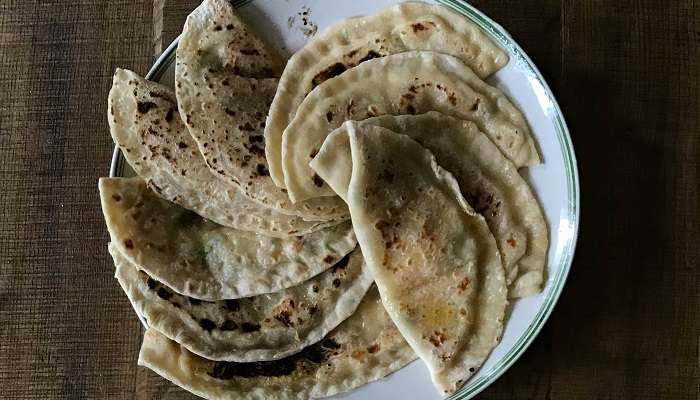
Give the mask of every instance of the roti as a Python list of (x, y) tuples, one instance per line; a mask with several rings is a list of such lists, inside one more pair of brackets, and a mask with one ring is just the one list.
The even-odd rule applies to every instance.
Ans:
[(117, 68), (109, 95), (109, 124), (112, 137), (133, 170), (148, 183), (149, 187), (160, 196), (219, 224), (246, 231), (282, 238), (306, 234), (336, 223), (308, 222), (299, 217), (289, 216), (251, 200), (237, 187), (214, 176), (207, 166), (199, 151), (196, 143), (180, 118), (174, 93), (164, 85), (148, 81), (131, 71)]
[(434, 52), (412, 51), (367, 61), (316, 87), (303, 101), (294, 119), (286, 129), (283, 138), (282, 157), (286, 186), (291, 198), (296, 201), (335, 194), (311, 169), (308, 164), (318, 151), (328, 134), (347, 120), (361, 120), (376, 116), (387, 115), (417, 114), (434, 111), (474, 122), (517, 167), (539, 163), (539, 158), (525, 118), (500, 90), (485, 83), (466, 65), (455, 57)]
[(117, 279), (137, 312), (144, 317), (150, 326), (194, 353), (212, 360), (244, 362), (275, 360), (296, 353), (320, 340), (340, 323), (354, 313), (373, 281), (370, 274), (363, 267), (363, 259), (359, 250), (348, 256), (331, 269), (296, 286), (273, 293), (234, 300), (225, 300), (213, 302), (203, 301), (178, 294), (145, 273), (141, 272), (122, 255), (116, 246), (110, 245), (110, 252), (115, 262)]
[(325, 81), (371, 59), (413, 50), (430, 50), (452, 55), (463, 61), (481, 78), (485, 78), (503, 67), (508, 61), (507, 55), (472, 22), (446, 7), (418, 2), (405, 2), (384, 9), (371, 15), (341, 20), (313, 39), (291, 57), (284, 70), (270, 112), (265, 129), (266, 153), (271, 177), (278, 186), (285, 187), (282, 165), (282, 134), (294, 117), (299, 106), (309, 92)]
[(477, 370), (500, 339), (507, 299), (507, 288), (503, 268), (496, 243), (483, 217), (474, 212), (462, 196), (455, 178), (437, 164), (434, 156), (414, 140), (376, 125), (360, 125), (350, 122), (345, 125), (351, 148), (352, 171), (347, 193), (347, 200), (358, 241), (380, 292), (384, 306), (403, 336), (429, 369), (435, 385), (442, 394), (454, 393)]
[(285, 238), (273, 238), (218, 225), (176, 205), (159, 198), (138, 178), (101, 178), (99, 184), (103, 213), (113, 244), (129, 261), (178, 293), (203, 300), (233, 299), (273, 292), (299, 284), (330, 268), (356, 247), (356, 240), (349, 222), (301, 236)]
[(215, 399), (257, 400), (263, 398), (285, 400), (326, 397), (345, 392), (381, 378), (403, 367), (415, 358), (415, 354), (406, 343), (386, 313), (375, 288), (370, 290), (356, 312), (320, 342), (292, 356), (275, 361), (251, 363), (240, 363), (213, 361), (197, 356), (153, 329), (146, 330), (139, 356), (139, 365), (146, 366), (158, 374), (189, 391), (204, 398)]
[(264, 137), (265, 120), (278, 84), (275, 72), (278, 63), (271, 61), (277, 58), (252, 32), (237, 15), (233, 6), (223, 0), (206, 0), (188, 18), (178, 45), (176, 67), (176, 93), (182, 117), (211, 171), (218, 177), (239, 187), (245, 196), (279, 212), (313, 221), (332, 221), (346, 218), (348, 213), (344, 203), (338, 198), (317, 199), (295, 204), (290, 201), (285, 191), (277, 187), (270, 176), (265, 153), (266, 144)]
[[(432, 152), (438, 164), (454, 175), (459, 185), (461, 193), (476, 212), (483, 216), (497, 243), (505, 269), (510, 298), (533, 295), (540, 292), (544, 277), (548, 237), (547, 227), (541, 208), (527, 183), (519, 174), (515, 166), (501, 154), (497, 147), (471, 122), (458, 119), (434, 112), (418, 115), (386, 116), (370, 118), (357, 124), (382, 126), (399, 134), (407, 135)], [(327, 138), (318, 154), (310, 164), (314, 170), (328, 182), (341, 198), (346, 199), (348, 186), (350, 181), (352, 164), (346, 125), (342, 125)]]

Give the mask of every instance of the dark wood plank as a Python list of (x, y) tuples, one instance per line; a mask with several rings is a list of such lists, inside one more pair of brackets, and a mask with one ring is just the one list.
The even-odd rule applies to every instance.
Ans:
[(507, 373), (479, 397), (489, 399), (699, 399), (698, 342), (699, 338), (698, 225), (698, 129), (700, 114), (699, 70), (700, 66), (700, 17), (696, 3), (685, 1), (597, 2), (562, 1), (557, 21), (555, 5), (545, 1), (529, 2), (521, 7), (510, 2), (474, 2), (508, 28), (543, 71), (558, 98), (569, 123), (578, 158), (582, 185), (581, 230), (576, 259), (565, 291), (547, 326), (524, 357)]
[(570, 284), (552, 322), (553, 350), (558, 354), (553, 365), (552, 398), (698, 399), (699, 395), (698, 347), (700, 335), (700, 284), (698, 280), (699, 236), (698, 161), (700, 117), (700, 11), (694, 1), (644, 2), (566, 2), (564, 19), (563, 72), (559, 95), (573, 132), (581, 172), (583, 224)]
[(119, 64), (144, 72), (151, 61), (151, 2), (132, 0), (116, 0), (111, 2), (75, 1), (5, 1), (0, 4), (0, 185), (0, 335), (0, 397), (7, 399), (88, 398), (133, 398), (135, 362), (139, 344), (139, 325), (113, 277), (113, 267), (106, 251), (108, 238), (99, 206), (97, 178), (107, 174), (112, 147), (105, 116), (106, 98), (114, 68)]
[(165, 0), (165, 4), (163, 12), (163, 17), (164, 21), (163, 28), (163, 48), (167, 47), (181, 32), (187, 16), (191, 11), (199, 5), (200, 1), (196, 0), (176, 0), (178, 1)]

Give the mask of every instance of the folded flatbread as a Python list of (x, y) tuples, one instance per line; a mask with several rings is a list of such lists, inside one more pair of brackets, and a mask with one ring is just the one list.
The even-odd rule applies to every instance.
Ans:
[[(384, 116), (371, 118), (360, 122), (357, 126), (370, 125), (382, 126), (397, 133), (407, 135), (432, 152), (440, 166), (451, 172), (458, 182), (462, 194), (475, 211), (484, 217), (497, 242), (506, 273), (510, 297), (521, 297), (539, 293), (543, 282), (548, 240), (547, 228), (542, 211), (527, 182), (521, 177), (513, 164), (502, 155), (498, 149), (472, 122), (461, 120), (435, 112), (418, 115)], [(328, 182), (339, 195), (345, 199), (351, 176), (351, 159), (349, 138), (344, 124), (327, 138), (318, 154), (310, 164), (315, 171)]]
[(308, 163), (318, 151), (328, 134), (347, 120), (360, 120), (381, 115), (417, 114), (434, 111), (474, 122), (517, 167), (538, 163), (539, 158), (525, 118), (500, 90), (485, 83), (466, 65), (455, 57), (434, 52), (412, 51), (384, 57), (367, 61), (316, 87), (302, 102), (294, 119), (286, 129), (283, 136), (282, 157), (286, 186), (291, 198), (296, 201), (334, 194), (318, 175), (314, 174)]
[(208, 168), (188, 130), (180, 118), (174, 92), (170, 89), (157, 83), (148, 81), (131, 71), (118, 69), (115, 73), (109, 96), (109, 119), (110, 132), (114, 141), (120, 148), (124, 157), (137, 174), (147, 182), (150, 188), (166, 199), (193, 211), (206, 218), (225, 226), (275, 237), (286, 237), (306, 234), (328, 226), (330, 223), (308, 222), (300, 218), (278, 212), (246, 197), (239, 188), (216, 177)]
[(269, 294), (233, 300), (225, 300), (214, 302), (203, 301), (178, 294), (138, 269), (125, 258), (115, 246), (110, 246), (110, 252), (115, 262), (117, 279), (129, 298), (136, 311), (145, 318), (150, 327), (157, 330), (194, 353), (212, 360), (244, 362), (273, 360), (285, 357), (319, 341), (340, 323), (354, 313), (373, 281), (370, 274), (363, 266), (363, 259), (359, 249), (348, 256), (331, 269), (297, 286)]
[(376, 289), (371, 289), (354, 314), (335, 329), (320, 342), (289, 357), (274, 361), (250, 363), (240, 363), (213, 361), (197, 356), (153, 329), (146, 331), (139, 356), (139, 364), (147, 367), (176, 384), (204, 398), (240, 400), (275, 399), (281, 400), (319, 398), (345, 392), (381, 378), (402, 368), (416, 357), (385, 312)]
[(372, 273), (388, 313), (408, 343), (426, 364), (439, 391), (444, 394), (455, 392), (480, 366), (500, 339), (507, 300), (507, 290), (503, 268), (496, 243), (483, 217), (474, 212), (461, 195), (456, 179), (437, 164), (432, 154), (408, 136), (397, 134), (385, 128), (370, 124), (358, 125), (346, 123), (352, 158), (352, 173), (347, 193), (352, 222), (368, 266)]
[(312, 40), (290, 58), (280, 80), (280, 84), (271, 107), (265, 130), (266, 145), (265, 149), (271, 175), (277, 185), (284, 188), (284, 179), (281, 157), (283, 132), (294, 117), (298, 107), (309, 92), (324, 81), (338, 75), (351, 68), (371, 59), (412, 50), (431, 50), (452, 55), (463, 61), (481, 78), (489, 76), (507, 63), (509, 57), (490, 38), (468, 19), (444, 6), (415, 2), (405, 2), (366, 16), (345, 19), (340, 21)]
[(314, 221), (332, 221), (347, 217), (348, 211), (344, 203), (338, 198), (320, 198), (294, 204), (290, 200), (285, 191), (276, 186), (270, 176), (265, 153), (266, 145), (264, 135), (265, 120), (279, 81), (273, 77), (275, 65), (268, 61), (277, 57), (250, 30), (236, 13), (234, 7), (224, 0), (206, 0), (188, 17), (177, 50), (176, 73), (176, 93), (181, 115), (207, 164), (215, 175), (238, 186), (247, 197), (280, 212)]
[(356, 247), (356, 240), (349, 221), (303, 236), (284, 238), (273, 238), (217, 225), (194, 213), (160, 198), (153, 193), (139, 177), (133, 178), (101, 178), (99, 184), (103, 212), (113, 245), (132, 263), (155, 279), (181, 294), (203, 300), (214, 300), (238, 298), (273, 292), (296, 285), (330, 268)]

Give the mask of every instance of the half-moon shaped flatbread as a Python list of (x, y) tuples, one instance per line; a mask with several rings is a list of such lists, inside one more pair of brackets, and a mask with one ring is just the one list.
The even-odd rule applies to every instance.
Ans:
[(131, 262), (154, 278), (181, 294), (204, 300), (231, 299), (269, 293), (296, 285), (330, 268), (356, 247), (356, 240), (349, 221), (303, 236), (284, 238), (273, 238), (217, 225), (192, 212), (164, 200), (154, 194), (140, 178), (101, 178), (99, 184), (103, 212), (113, 245)]
[(139, 355), (139, 365), (145, 366), (167, 379), (193, 393), (208, 399), (253, 400), (266, 399), (288, 400), (326, 397), (353, 389), (381, 378), (403, 367), (415, 358), (415, 354), (406, 343), (386, 313), (381, 303), (376, 289), (370, 289), (357, 311), (320, 342), (292, 356), (275, 361), (248, 363), (213, 361), (197, 356), (153, 329), (146, 331)]
[(275, 237), (286, 237), (306, 234), (322, 228), (330, 224), (305, 221), (301, 218), (280, 213), (247, 198), (237, 186), (227, 183), (213, 175), (199, 152), (197, 145), (180, 118), (174, 93), (167, 87), (144, 79), (132, 71), (117, 69), (109, 95), (109, 124), (112, 137), (135, 172), (147, 182), (150, 188), (166, 199), (193, 211), (206, 218), (225, 226)]
[(417, 2), (405, 2), (366, 16), (345, 19), (333, 25), (322, 34), (316, 37), (291, 57), (282, 75), (279, 87), (271, 108), (265, 131), (266, 153), (271, 175), (277, 185), (284, 188), (284, 178), (281, 161), (281, 152), (283, 131), (294, 117), (299, 106), (309, 92), (323, 82), (367, 60), (411, 50), (428, 50), (450, 54), (457, 57), (474, 70), (479, 77), (485, 78), (504, 66), (508, 60), (506, 53), (487, 37), (478, 27), (465, 17), (454, 12), (447, 7)]
[(357, 250), (331, 269), (299, 285), (273, 293), (234, 300), (211, 302), (203, 301), (178, 294), (138, 269), (125, 258), (115, 246), (110, 245), (110, 252), (115, 262), (117, 279), (137, 312), (146, 319), (150, 327), (181, 344), (193, 353), (212, 360), (246, 362), (279, 359), (298, 352), (304, 348), (317, 342), (344, 320), (354, 313), (373, 281), (369, 272), (364, 268), (361, 252)]
[(302, 102), (294, 119), (286, 129), (283, 138), (282, 157), (286, 186), (290, 196), (294, 201), (335, 194), (311, 169), (308, 164), (330, 132), (347, 120), (360, 120), (381, 115), (419, 114), (431, 111), (436, 111), (462, 119), (473, 121), (517, 167), (538, 163), (539, 158), (525, 118), (500, 90), (485, 83), (467, 66), (455, 57), (434, 52), (412, 51), (384, 57), (365, 62), (318, 86)]
[(496, 243), (485, 221), (465, 201), (453, 176), (439, 166), (430, 152), (406, 135), (400, 135), (382, 127), (367, 124), (359, 126), (349, 122), (346, 126), (350, 144), (352, 160), (352, 173), (347, 195), (352, 221), (367, 264), (372, 273), (388, 313), (406, 340), (426, 364), (439, 391), (444, 394), (455, 392), (480, 366), (500, 339), (507, 300), (507, 290), (503, 268)]
[[(435, 112), (419, 115), (385, 116), (371, 118), (361, 122), (357, 125), (378, 125), (397, 133), (407, 135), (432, 152), (440, 166), (453, 174), (459, 185), (461, 192), (468, 202), (486, 221), (497, 242), (506, 273), (510, 297), (521, 297), (539, 293), (543, 282), (548, 240), (547, 227), (541, 209), (528, 184), (519, 174), (514, 165), (502, 155), (498, 149), (472, 122), (461, 120)], [(311, 163), (312, 168), (332, 186), (339, 196), (345, 199), (351, 176), (351, 159), (349, 138), (344, 124), (327, 138), (318, 154)]]
[[(268, 49), (252, 34), (227, 1), (221, 0), (206, 0), (188, 17), (177, 51), (176, 78), (176, 93), (181, 115), (212, 172), (220, 178), (238, 186), (247, 197), (280, 212), (314, 221), (330, 221), (348, 217), (348, 211), (341, 199), (331, 197), (315, 199), (295, 204), (291, 202), (285, 191), (276, 186), (270, 176), (265, 151), (264, 127), (269, 108), (276, 91), (278, 80), (274, 78), (258, 79), (249, 77), (270, 77), (272, 73), (266, 60), (273, 58), (272, 52)], [(238, 65), (243, 58), (246, 67), (244, 72)], [(259, 58), (260, 65), (255, 64)]]

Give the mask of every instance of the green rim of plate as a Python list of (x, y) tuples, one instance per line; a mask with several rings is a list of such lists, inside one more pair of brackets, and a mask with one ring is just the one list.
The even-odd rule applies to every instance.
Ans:
[[(546, 98), (554, 110), (550, 118), (556, 132), (561, 151), (563, 155), (567, 184), (567, 196), (566, 215), (560, 218), (559, 240), (564, 242), (558, 256), (558, 267), (554, 276), (549, 278), (552, 282), (546, 291), (544, 300), (532, 322), (507, 353), (501, 358), (497, 364), (481, 374), (477, 379), (468, 381), (466, 385), (447, 400), (467, 400), (479, 393), (503, 374), (527, 349), (544, 325), (552, 311), (562, 291), (572, 263), (578, 233), (580, 213), (579, 204), (580, 200), (577, 164), (570, 135), (557, 101), (543, 77), (532, 61), (510, 35), (499, 25), (474, 7), (460, 0), (434, 0), (439, 3), (448, 6), (467, 17), (504, 48), (514, 62), (543, 87)], [(146, 79), (158, 81), (175, 58), (178, 36), (160, 56), (146, 75)], [(109, 177), (123, 176), (125, 162), (117, 146), (115, 146)], [(255, 0), (231, 1), (235, 7), (241, 7)]]

